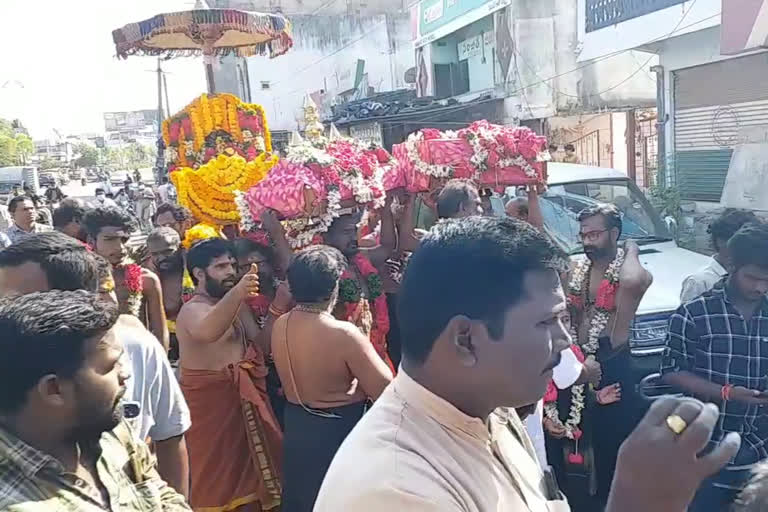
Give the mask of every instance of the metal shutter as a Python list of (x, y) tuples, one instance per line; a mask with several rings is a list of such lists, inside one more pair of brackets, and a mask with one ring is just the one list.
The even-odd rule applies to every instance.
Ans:
[(768, 125), (768, 52), (726, 60), (673, 72), (674, 90), (674, 124), (675, 154), (674, 163), (679, 190), (684, 199), (704, 201), (719, 201), (733, 150), (737, 142), (739, 130), (745, 126)]

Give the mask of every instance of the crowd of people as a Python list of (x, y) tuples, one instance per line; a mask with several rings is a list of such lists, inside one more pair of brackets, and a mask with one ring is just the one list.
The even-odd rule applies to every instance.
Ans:
[(345, 209), (324, 235), (323, 243), (292, 252), (276, 213), (265, 211), (257, 231), (192, 239), (192, 214), (177, 203), (163, 201), (148, 217), (146, 248), (127, 247), (138, 220), (106, 196), (94, 206), (62, 197), (49, 226), (38, 221), (36, 203), (25, 195), (10, 200), (11, 221), (0, 251), (0, 485), (0, 510), (279, 510), (286, 512), (357, 510), (466, 511), (641, 511), (724, 510), (737, 500), (741, 511), (759, 510), (768, 503), (766, 429), (761, 407), (768, 404), (768, 331), (768, 227), (743, 212), (728, 212), (711, 224), (716, 253), (710, 265), (686, 279), (681, 306), (672, 317), (661, 379), (695, 398), (661, 398), (647, 412), (631, 381), (629, 339), (633, 317), (653, 278), (640, 263), (638, 246), (621, 242), (622, 218), (615, 206), (599, 205), (579, 214), (585, 258), (574, 264), (546, 232), (535, 188), (508, 203), (505, 218), (485, 215), (484, 196), (470, 181), (451, 180), (434, 199), (439, 222), (427, 232), (414, 228), (414, 195), (393, 192), (379, 212)]

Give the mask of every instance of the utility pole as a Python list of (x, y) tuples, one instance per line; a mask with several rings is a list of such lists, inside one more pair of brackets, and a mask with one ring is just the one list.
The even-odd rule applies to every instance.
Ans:
[(161, 165), (162, 167), (161, 161), (162, 155), (160, 149), (161, 145), (159, 141), (162, 139), (162, 124), (164, 119), (163, 104), (163, 73), (161, 65), (161, 59), (157, 58), (157, 90), (158, 98), (157, 121), (158, 156), (155, 165), (154, 172), (155, 182), (160, 184)]

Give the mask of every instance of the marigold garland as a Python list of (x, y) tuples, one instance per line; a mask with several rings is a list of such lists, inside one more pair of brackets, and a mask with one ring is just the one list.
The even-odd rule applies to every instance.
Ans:
[[(249, 161), (263, 152), (272, 152), (272, 142), (264, 110), (260, 105), (243, 103), (236, 96), (229, 94), (219, 94), (211, 95), (203, 94), (174, 116), (163, 122), (162, 132), (166, 145), (166, 160), (172, 170), (185, 167), (198, 168), (221, 152), (221, 148), (216, 147), (217, 141), (222, 140), (227, 147), (229, 154), (239, 154)], [(243, 130), (248, 130), (252, 136), (245, 140), (243, 134)], [(224, 132), (220, 135), (210, 136), (216, 132)]]
[[(222, 234), (217, 227), (209, 224), (200, 223), (187, 230), (182, 246), (188, 250), (196, 243), (200, 241), (215, 238), (223, 238)], [(185, 274), (182, 285), (185, 288), (192, 283), (191, 278), (188, 274)], [(188, 287), (194, 291), (194, 284)], [(189, 279), (186, 284), (185, 282), (188, 277)]]
[(214, 129), (214, 124), (208, 96), (207, 94), (202, 94), (200, 100), (200, 109), (199, 113), (202, 119), (203, 129), (206, 133), (211, 133)]
[(270, 168), (277, 163), (277, 156), (262, 153), (254, 160), (247, 162), (240, 156), (220, 155), (196, 170), (188, 167), (179, 169), (171, 174), (171, 178), (176, 188), (180, 204), (190, 209), (199, 220), (212, 224), (225, 225), (239, 222), (240, 216), (235, 198), (235, 192), (247, 190), (265, 177)]
[(186, 157), (186, 152), (187, 148), (186, 145), (185, 134), (183, 126), (180, 129), (180, 137), (178, 153), (178, 161), (182, 167), (187, 167), (188, 163)]

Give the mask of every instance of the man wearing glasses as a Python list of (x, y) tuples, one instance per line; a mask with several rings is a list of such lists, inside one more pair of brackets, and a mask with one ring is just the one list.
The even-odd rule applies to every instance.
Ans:
[[(570, 273), (568, 287), (568, 302), (572, 320), (572, 337), (586, 357), (592, 356), (601, 364), (602, 380), (596, 387), (595, 401), (586, 400), (581, 411), (582, 420), (579, 427), (584, 436), (577, 446), (574, 442), (570, 448), (574, 456), (569, 460), (586, 460), (583, 464), (566, 464), (567, 473), (586, 473), (597, 477), (596, 496), (599, 502), (605, 503), (614, 473), (619, 447), (639, 422), (642, 409), (634, 392), (631, 380), (629, 343), (630, 327), (641, 299), (652, 282), (652, 276), (640, 265), (638, 245), (628, 240), (619, 248), (619, 241), (622, 231), (622, 218), (618, 209), (612, 204), (598, 204), (579, 213), (580, 233), (586, 259), (577, 263)], [(572, 400), (579, 400), (578, 394), (572, 391)], [(594, 459), (588, 452), (594, 450)], [(593, 487), (588, 494), (594, 495)]]

